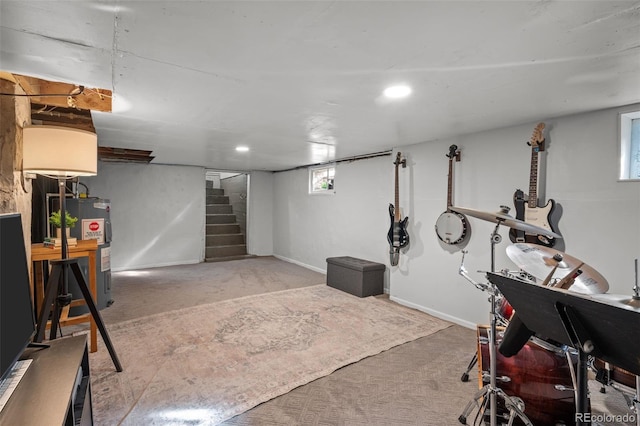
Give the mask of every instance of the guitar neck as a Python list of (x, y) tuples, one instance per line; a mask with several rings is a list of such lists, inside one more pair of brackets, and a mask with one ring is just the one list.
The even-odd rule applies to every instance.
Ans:
[(399, 207), (399, 185), (398, 181), (399, 179), (398, 168), (399, 166), (400, 165), (396, 164), (395, 171), (395, 200), (394, 221), (399, 222), (401, 219)]
[(448, 181), (447, 202), (447, 209), (448, 211), (453, 204), (452, 202), (453, 198), (453, 158), (450, 158), (449, 161)]
[(531, 159), (530, 180), (528, 200), (528, 208), (534, 208), (538, 207), (538, 198), (537, 194), (538, 180), (538, 161), (539, 147), (532, 147), (531, 154)]

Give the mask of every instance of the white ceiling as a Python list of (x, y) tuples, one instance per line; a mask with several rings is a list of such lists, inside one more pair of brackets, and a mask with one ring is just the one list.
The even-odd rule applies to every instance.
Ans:
[[(0, 70), (114, 91), (114, 112), (93, 114), (99, 145), (153, 151), (156, 163), (187, 164), (227, 170), (278, 170), (387, 150), (395, 147), (592, 110), (640, 102), (640, 1), (118, 1), (0, 1)], [(388, 101), (380, 95), (387, 85), (401, 82), (411, 85), (414, 93), (403, 101)], [(249, 153), (236, 153), (238, 144), (250, 147)]]

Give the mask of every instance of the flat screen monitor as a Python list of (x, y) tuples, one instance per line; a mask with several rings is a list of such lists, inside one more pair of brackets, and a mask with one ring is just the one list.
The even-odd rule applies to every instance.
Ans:
[(0, 214), (0, 380), (4, 379), (32, 339), (35, 333), (35, 323), (29, 287), (30, 282), (20, 213), (11, 213), (9, 214)]

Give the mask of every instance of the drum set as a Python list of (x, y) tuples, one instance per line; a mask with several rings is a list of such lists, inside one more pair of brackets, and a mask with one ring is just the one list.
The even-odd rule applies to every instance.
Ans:
[[(578, 354), (574, 348), (549, 340), (527, 335), (520, 349), (508, 353), (510, 349), (501, 347), (505, 327), (517, 319), (515, 311), (492, 282), (482, 283), (473, 280), (464, 266), (465, 250), (458, 273), (479, 289), (488, 293), (491, 307), (489, 326), (477, 326), (478, 350), (461, 379), (465, 382), (473, 365), (478, 362), (480, 388), (458, 419), (464, 425), (475, 411), (474, 424), (490, 424), (494, 426), (505, 424), (544, 425), (565, 425), (576, 424), (576, 413), (590, 410), (581, 410), (576, 374)], [(631, 297), (607, 294), (609, 286), (605, 278), (593, 268), (576, 258), (548, 247), (526, 243), (516, 243), (506, 248), (507, 255), (520, 269), (516, 272), (504, 270), (498, 272), (511, 278), (537, 285), (558, 288), (590, 296), (640, 312), (640, 297), (637, 280), (637, 259), (634, 293)], [(640, 426), (640, 377), (593, 357), (589, 357), (589, 366), (602, 386), (601, 392), (607, 391), (605, 386), (621, 391), (631, 412)], [(450, 210), (496, 224), (491, 236), (491, 272), (495, 273), (495, 245), (502, 241), (498, 230), (501, 225), (527, 233), (562, 238), (558, 234), (514, 218), (508, 214), (509, 208), (504, 206), (496, 213), (452, 206)]]

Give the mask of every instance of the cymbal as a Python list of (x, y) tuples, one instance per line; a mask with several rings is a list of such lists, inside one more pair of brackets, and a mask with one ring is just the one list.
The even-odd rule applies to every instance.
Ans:
[(496, 213), (482, 211), (461, 207), (451, 206), (450, 209), (456, 212), (478, 218), (487, 221), (507, 226), (507, 227), (523, 231), (531, 234), (544, 235), (556, 238), (562, 238), (562, 236), (544, 228), (536, 226), (515, 218), (507, 214), (507, 209)]
[(623, 308), (633, 310), (640, 312), (640, 297), (630, 296), (618, 294), (598, 294), (594, 295), (594, 299), (602, 301), (611, 304), (623, 307)]
[[(518, 267), (540, 280), (543, 280), (552, 272), (557, 263), (557, 268), (552, 276), (552, 280), (559, 280), (567, 276), (570, 272), (579, 267), (582, 273), (576, 277), (574, 282), (569, 288), (570, 291), (584, 294), (598, 294), (605, 293), (609, 288), (608, 283), (604, 277), (593, 268), (578, 259), (567, 254), (554, 249), (539, 245), (526, 243), (516, 243), (507, 247), (506, 252), (508, 256)], [(557, 256), (561, 256), (561, 260), (557, 261)]]

